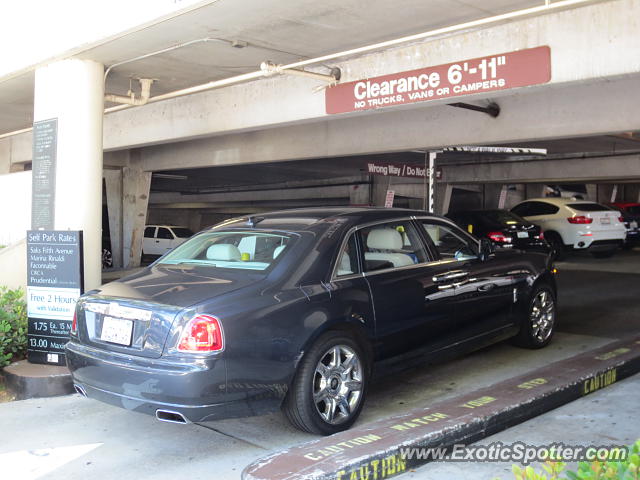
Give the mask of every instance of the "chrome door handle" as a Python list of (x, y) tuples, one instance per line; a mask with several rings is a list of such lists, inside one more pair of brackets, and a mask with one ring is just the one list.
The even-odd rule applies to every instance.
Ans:
[(496, 284), (494, 283), (487, 283), (489, 284), (484, 284), (478, 287), (478, 291), (484, 292), (488, 292), (492, 290), (496, 287)]
[(458, 279), (464, 278), (469, 275), (469, 271), (453, 271), (433, 276), (432, 281), (438, 283)]

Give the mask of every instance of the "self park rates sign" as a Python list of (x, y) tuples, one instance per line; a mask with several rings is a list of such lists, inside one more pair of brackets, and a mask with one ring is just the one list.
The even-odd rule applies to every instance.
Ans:
[(551, 79), (550, 47), (546, 46), (539, 47), (456, 62), (340, 84), (326, 89), (325, 101), (327, 114), (334, 114), (358, 111), (426, 101), (495, 91), (546, 83)]

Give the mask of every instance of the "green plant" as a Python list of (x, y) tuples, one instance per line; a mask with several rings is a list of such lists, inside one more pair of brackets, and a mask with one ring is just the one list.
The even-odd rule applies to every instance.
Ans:
[(26, 353), (27, 345), (27, 319), (26, 304), (23, 298), (23, 292), (21, 289), (11, 290), (5, 287), (0, 287), (0, 368), (8, 365), (12, 359), (23, 357)]
[[(617, 461), (611, 460), (603, 461), (579, 462), (577, 471), (564, 471), (566, 467), (566, 463), (549, 461), (543, 463), (542, 468), (546, 473), (537, 473), (533, 467), (529, 466), (522, 468), (516, 465), (511, 466), (516, 480), (640, 480), (640, 440), (637, 440), (634, 445), (629, 447), (629, 455), (625, 460)], [(567, 477), (558, 476), (564, 472)]]
[(533, 467), (529, 466), (522, 468), (516, 465), (512, 465), (512, 470), (516, 479), (517, 480), (557, 480), (560, 473), (565, 469), (566, 465), (565, 463), (556, 461), (546, 461), (542, 466), (543, 469), (550, 477), (543, 473), (536, 473)]
[(629, 454), (626, 460), (618, 461), (604, 461), (582, 462), (578, 463), (578, 470), (575, 472), (567, 472), (567, 476), (568, 480), (640, 480), (640, 440), (637, 440), (634, 445), (629, 447)]

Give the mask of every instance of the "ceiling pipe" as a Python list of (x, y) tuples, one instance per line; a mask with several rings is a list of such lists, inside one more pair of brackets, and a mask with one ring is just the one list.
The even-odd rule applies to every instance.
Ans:
[[(545, 4), (539, 6), (498, 15), (451, 26), (440, 28), (417, 34), (369, 45), (310, 59), (304, 60), (281, 66), (280, 70), (291, 70), (314, 64), (320, 64), (327, 61), (369, 52), (406, 43), (445, 35), (460, 31), (481, 27), (518, 18), (576, 7), (583, 5), (603, 2), (607, 0), (562, 0), (551, 3), (545, 0)], [(192, 94), (258, 79), (265, 77), (264, 73), (261, 70), (207, 83), (148, 98), (147, 104), (178, 97)], [(117, 111), (131, 107), (129, 103), (105, 109), (105, 113)], [(29, 128), (0, 135), (0, 139), (30, 130)]]
[(285, 74), (310, 78), (327, 82), (331, 85), (337, 84), (341, 76), (341, 71), (338, 67), (331, 68), (331, 72), (329, 75), (312, 72), (300, 69), (284, 69), (282, 65), (273, 63), (269, 61), (261, 62), (260, 68), (264, 75), (265, 76), (269, 76), (281, 74)]
[(138, 80), (142, 89), (140, 95), (137, 99), (135, 93), (130, 89), (128, 93), (129, 96), (124, 96), (112, 94), (105, 94), (104, 101), (134, 106), (139, 106), (144, 105), (149, 102), (151, 86), (154, 81), (153, 79), (139, 78)]
[[(485, 26), (518, 18), (590, 4), (602, 2), (607, 0), (562, 0), (552, 3), (546, 2), (542, 5), (463, 23), (451, 26), (440, 28), (417, 34), (326, 55), (279, 66), (279, 70), (283, 72), (300, 68), (311, 65), (323, 63), (340, 58), (352, 56), (429, 38), (437, 37), (456, 32)], [(266, 74), (261, 70), (207, 83), (167, 93), (150, 98), (148, 103), (156, 102), (183, 96), (263, 78)], [(129, 108), (128, 104), (105, 109), (106, 113)]]

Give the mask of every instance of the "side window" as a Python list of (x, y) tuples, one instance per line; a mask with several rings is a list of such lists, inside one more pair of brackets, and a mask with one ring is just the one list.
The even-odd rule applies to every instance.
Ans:
[(356, 244), (356, 235), (352, 234), (342, 250), (338, 256), (337, 265), (335, 272), (336, 277), (345, 276), (360, 273), (358, 262)]
[(542, 202), (530, 202), (530, 206), (528, 214), (530, 216), (547, 215), (556, 214), (559, 208), (551, 204), (546, 203)]
[(428, 236), (431, 240), (443, 260), (453, 260), (464, 261), (477, 258), (478, 254), (478, 247), (476, 243), (471, 241), (453, 227), (426, 221), (422, 224)]
[(160, 228), (159, 226), (157, 234), (157, 238), (162, 239), (174, 239), (173, 235), (169, 229), (165, 228)]
[(525, 202), (518, 205), (511, 209), (512, 212), (520, 216), (525, 217), (530, 215), (530, 210), (529, 205), (530, 207), (531, 202)]
[(427, 262), (427, 255), (423, 243), (413, 225), (409, 222), (393, 222), (374, 226), (362, 229), (360, 233), (364, 248), (365, 272), (385, 269), (402, 267)]
[(144, 231), (144, 237), (147, 238), (154, 238), (156, 227), (146, 227)]

